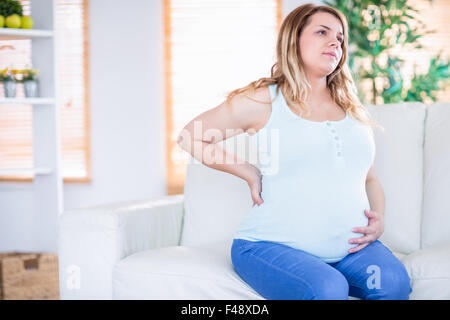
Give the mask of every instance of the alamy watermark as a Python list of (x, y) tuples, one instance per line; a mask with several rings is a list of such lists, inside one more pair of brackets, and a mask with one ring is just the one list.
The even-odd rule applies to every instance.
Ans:
[(81, 286), (81, 270), (79, 266), (77, 265), (71, 265), (66, 268), (67, 279), (66, 280), (66, 285), (67, 289), (72, 290), (79, 290)]
[(368, 265), (366, 272), (369, 274), (371, 274), (368, 278), (366, 282), (368, 289), (380, 289), (381, 287), (381, 270), (379, 266), (375, 265), (370, 265), (369, 267)]
[[(216, 164), (243, 164), (247, 162), (253, 164), (257, 164), (264, 175), (277, 174), (279, 167), (279, 149), (280, 137), (279, 129), (269, 129), (263, 128), (257, 132), (251, 128), (248, 132), (249, 136), (243, 135), (244, 131), (241, 129), (226, 129), (225, 134), (220, 130), (216, 128), (203, 129), (202, 121), (198, 120), (193, 122), (193, 134), (189, 130), (183, 129), (178, 135), (176, 155), (172, 155), (172, 160), (176, 163), (197, 163), (196, 160), (207, 165)], [(222, 153), (217, 146), (218, 145), (227, 151), (227, 154)], [(183, 146), (182, 150), (179, 145)], [(207, 142), (206, 146), (203, 142)]]

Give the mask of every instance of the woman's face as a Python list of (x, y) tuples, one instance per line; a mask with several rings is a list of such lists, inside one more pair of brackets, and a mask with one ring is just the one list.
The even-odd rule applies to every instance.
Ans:
[[(302, 31), (300, 35), (300, 55), (307, 73), (320, 77), (325, 77), (333, 72), (337, 66), (342, 56), (342, 44), (344, 39), (343, 30), (340, 20), (330, 13), (322, 12), (318, 12), (310, 17), (310, 22)], [(336, 55), (335, 57), (325, 53), (330, 51)]]

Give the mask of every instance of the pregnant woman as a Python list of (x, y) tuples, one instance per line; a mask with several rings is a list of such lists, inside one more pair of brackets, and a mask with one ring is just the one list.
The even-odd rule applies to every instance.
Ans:
[[(199, 115), (186, 125), (187, 139), (181, 134), (177, 143), (208, 167), (227, 172), (243, 179), (248, 183), (254, 206), (244, 218), (234, 236), (231, 252), (232, 263), (238, 275), (265, 299), (348, 299), (348, 295), (363, 299), (408, 299), (411, 290), (409, 277), (403, 265), (383, 243), (378, 240), (384, 229), (384, 193), (375, 173), (373, 164), (375, 152), (372, 126), (381, 127), (374, 122), (355, 94), (354, 83), (346, 63), (348, 39), (347, 21), (342, 13), (330, 7), (307, 4), (295, 9), (285, 18), (279, 32), (277, 43), (277, 61), (272, 69), (271, 77), (259, 79), (244, 87), (231, 92), (224, 103)], [(258, 148), (259, 157), (272, 160), (268, 166), (253, 166), (218, 146), (218, 135), (207, 134), (208, 130), (220, 130), (224, 140), (243, 131), (260, 144), (264, 142), (272, 148)], [(201, 122), (202, 130), (200, 134), (194, 130), (195, 122)], [(262, 141), (269, 136), (273, 141)]]

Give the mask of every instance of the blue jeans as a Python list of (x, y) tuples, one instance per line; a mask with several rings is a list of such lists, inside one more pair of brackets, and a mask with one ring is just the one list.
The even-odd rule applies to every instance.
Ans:
[(330, 300), (348, 299), (348, 296), (369, 300), (385, 299), (390, 300), (408, 300), (411, 292), (410, 279), (404, 265), (395, 257), (391, 251), (378, 240), (357, 252), (349, 254), (340, 261), (333, 263), (327, 263), (315, 256), (304, 251), (281, 244), (267, 241), (249, 241), (242, 239), (234, 239), (231, 249), (231, 257), (235, 270), (244, 281), (265, 299), (276, 300), (307, 300), (311, 299)]

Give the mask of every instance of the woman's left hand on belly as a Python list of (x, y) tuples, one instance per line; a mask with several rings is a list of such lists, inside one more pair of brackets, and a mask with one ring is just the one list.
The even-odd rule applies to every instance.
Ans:
[(379, 213), (375, 211), (364, 209), (365, 214), (368, 218), (368, 225), (364, 227), (357, 227), (352, 230), (354, 232), (364, 234), (364, 236), (357, 238), (353, 238), (349, 240), (349, 243), (355, 244), (355, 243), (359, 244), (357, 246), (350, 249), (348, 253), (354, 253), (361, 250), (379, 238), (384, 231), (384, 220), (383, 216)]

